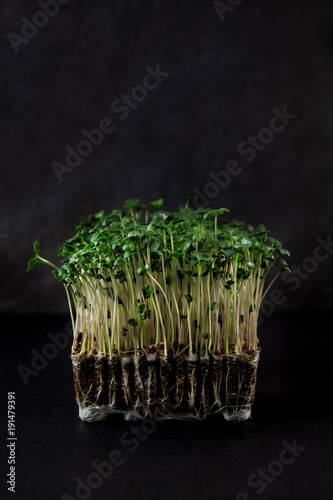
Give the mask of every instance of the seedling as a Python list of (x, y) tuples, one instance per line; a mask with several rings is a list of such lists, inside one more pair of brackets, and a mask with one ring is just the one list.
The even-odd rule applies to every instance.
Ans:
[[(175, 359), (180, 366), (180, 360), (207, 366), (219, 359), (241, 356), (258, 356), (257, 324), (260, 306), (267, 292), (282, 271), (289, 268), (283, 257), (290, 253), (260, 225), (257, 229), (238, 221), (221, 219), (228, 209), (201, 208), (194, 210), (187, 205), (170, 212), (164, 211), (162, 199), (143, 205), (137, 199), (126, 201), (123, 210), (115, 210), (109, 215), (99, 212), (77, 227), (75, 236), (64, 243), (59, 252), (62, 262), (60, 268), (40, 256), (38, 241), (34, 243), (35, 256), (28, 262), (28, 271), (41, 261), (53, 267), (53, 275), (65, 285), (74, 332), (72, 355), (84, 359), (93, 356), (110, 365), (112, 359), (120, 356), (123, 372), (126, 360), (134, 358), (137, 391), (144, 384), (141, 366), (151, 356), (171, 366)], [(127, 407), (132, 410), (130, 381), (122, 374)], [(272, 268), (278, 269), (268, 287), (264, 288), (266, 279)], [(191, 381), (191, 405), (195, 409), (195, 389)], [(143, 392), (136, 406), (145, 407)], [(177, 408), (181, 405), (179, 393), (175, 398)], [(215, 394), (214, 404), (220, 402), (220, 395)], [(215, 393), (220, 382), (218, 378), (215, 382)], [(167, 379), (163, 374), (161, 383)]]

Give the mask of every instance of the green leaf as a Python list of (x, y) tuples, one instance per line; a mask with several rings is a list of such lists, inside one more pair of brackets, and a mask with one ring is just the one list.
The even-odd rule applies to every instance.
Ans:
[(210, 306), (210, 310), (213, 310), (211, 311), (215, 310), (216, 306), (216, 302), (212, 302), (212, 304)]
[(113, 214), (118, 217), (121, 218), (122, 216), (122, 212), (119, 210), (113, 210)]
[(33, 244), (33, 248), (37, 256), (41, 255), (40, 254), (40, 246), (39, 241), (36, 240)]
[(225, 249), (221, 249), (222, 253), (226, 255), (227, 257), (231, 257), (233, 255), (233, 251), (232, 249), (224, 248)]
[(32, 270), (33, 270), (33, 269), (38, 262), (38, 261), (37, 257), (35, 257), (31, 258), (28, 262), (27, 266), (27, 270), (26, 271), (28, 272)]
[(141, 316), (142, 320), (144, 320), (148, 318), (150, 318), (150, 310), (146, 310), (142, 312)]
[(191, 241), (187, 241), (184, 246), (185, 247), (183, 247), (185, 251), (189, 249), (193, 244), (193, 242)]
[(146, 269), (144, 267), (140, 266), (141, 267), (137, 268), (137, 274), (141, 276), (144, 276), (146, 273)]
[(162, 207), (164, 202), (163, 198), (161, 198), (155, 201), (151, 202), (150, 201), (150, 205), (151, 205), (155, 208), (160, 208)]
[(280, 247), (279, 252), (281, 255), (285, 255), (289, 257), (290, 257), (290, 252), (288, 250), (281, 248)]
[(113, 267), (115, 268), (124, 263), (124, 257), (118, 257), (115, 261)]
[(241, 241), (242, 246), (247, 247), (251, 245), (252, 243), (252, 242), (249, 238), (245, 237), (243, 237)]
[(95, 214), (94, 213), (94, 217), (97, 219), (101, 219), (102, 218), (104, 214), (104, 210), (102, 210), (100, 211)]
[(197, 251), (193, 251), (191, 255), (194, 255), (199, 262), (200, 263), (207, 262), (211, 261), (213, 257), (211, 254)]
[(187, 303), (191, 303), (193, 301), (193, 297), (189, 294), (185, 294), (184, 296), (186, 299)]
[(145, 304), (143, 303), (139, 303), (141, 304), (136, 304), (136, 306), (138, 313), (142, 314), (141, 313), (145, 310)]
[(141, 232), (140, 231), (136, 231), (137, 230), (133, 231), (130, 231), (127, 236), (130, 238), (135, 237), (139, 237), (141, 236)]
[(150, 244), (150, 251), (153, 252), (157, 251), (158, 250), (160, 245), (160, 241), (156, 239), (154, 239)]
[(217, 214), (221, 215), (226, 212), (229, 212), (229, 209), (225, 208), (221, 208), (216, 210)]
[(130, 318), (129, 320), (128, 318), (128, 324), (131, 326), (136, 326), (134, 327), (138, 326), (138, 320), (134, 318)]
[(217, 210), (211, 210), (207, 213), (212, 217), (216, 217), (218, 214)]
[(150, 298), (152, 295), (152, 289), (150, 285), (148, 284), (147, 283), (143, 289), (142, 289), (145, 300), (146, 299)]
[(187, 314), (185, 314), (180, 310), (179, 309), (179, 314), (182, 319), (185, 320), (187, 319)]
[(169, 215), (167, 212), (163, 211), (158, 211), (154, 213), (154, 218), (157, 219), (158, 219), (158, 218), (163, 220), (163, 221), (167, 219)]
[(140, 199), (132, 199), (130, 200), (126, 200), (124, 204), (124, 209), (138, 208), (136, 207), (138, 207), (140, 203)]

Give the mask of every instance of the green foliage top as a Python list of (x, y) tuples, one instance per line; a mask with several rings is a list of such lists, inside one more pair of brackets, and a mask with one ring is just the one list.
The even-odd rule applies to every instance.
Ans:
[(288, 264), (280, 257), (290, 253), (282, 247), (282, 243), (271, 237), (262, 225), (255, 229), (243, 222), (232, 220), (223, 220), (219, 222), (217, 218), (229, 210), (225, 208), (218, 209), (204, 208), (194, 210), (188, 207), (181, 207), (172, 212), (163, 211), (163, 199), (143, 205), (137, 199), (125, 201), (123, 211), (115, 210), (109, 215), (104, 215), (103, 211), (91, 216), (87, 220), (76, 227), (76, 235), (64, 243), (58, 255), (63, 259), (61, 269), (53, 271), (56, 278), (65, 283), (70, 283), (73, 277), (86, 274), (98, 279), (102, 277), (103, 269), (112, 269), (120, 279), (123, 270), (137, 261), (138, 256), (144, 256), (146, 264), (137, 268), (135, 273), (142, 275), (150, 269), (157, 272), (162, 270), (162, 258), (165, 265), (176, 260), (179, 270), (193, 276), (201, 268), (206, 273), (213, 268), (213, 272), (216, 276), (223, 271), (226, 261), (237, 261), (239, 265), (237, 279), (247, 279), (254, 270), (260, 257), (261, 269), (266, 270), (277, 260), (286, 269)]

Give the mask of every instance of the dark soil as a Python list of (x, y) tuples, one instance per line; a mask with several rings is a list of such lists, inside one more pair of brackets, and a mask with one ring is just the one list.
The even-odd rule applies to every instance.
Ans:
[(72, 353), (72, 358), (76, 399), (81, 407), (104, 407), (123, 412), (132, 412), (139, 417), (186, 417), (203, 418), (208, 414), (222, 412), (225, 418), (237, 420), (237, 416), (248, 411), (254, 401), (257, 368), (259, 353), (234, 355), (214, 354), (207, 356), (195, 357), (185, 353), (168, 358), (156, 352), (134, 353), (118, 354), (105, 357), (98, 354), (89, 354), (83, 355)]

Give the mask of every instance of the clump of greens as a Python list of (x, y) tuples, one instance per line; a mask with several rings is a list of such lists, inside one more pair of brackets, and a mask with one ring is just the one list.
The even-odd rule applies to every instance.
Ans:
[[(76, 228), (76, 235), (64, 243), (59, 253), (63, 263), (60, 268), (40, 257), (38, 241), (34, 243), (35, 257), (28, 262), (28, 271), (39, 261), (53, 266), (53, 275), (64, 284), (68, 298), (74, 333), (73, 350), (78, 353), (98, 352), (105, 356), (129, 351), (154, 353), (169, 356), (182, 352), (207, 354), (249, 353), (257, 350), (257, 323), (260, 305), (266, 293), (281, 271), (288, 268), (283, 256), (289, 255), (280, 242), (269, 236), (263, 225), (255, 229), (240, 221), (218, 220), (228, 209), (199, 208), (194, 210), (187, 205), (170, 212), (163, 210), (163, 199), (143, 205), (137, 198), (125, 202), (123, 210), (115, 210), (108, 216), (102, 211), (90, 217)], [(279, 264), (279, 271), (264, 292), (265, 279), (271, 268)]]

